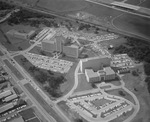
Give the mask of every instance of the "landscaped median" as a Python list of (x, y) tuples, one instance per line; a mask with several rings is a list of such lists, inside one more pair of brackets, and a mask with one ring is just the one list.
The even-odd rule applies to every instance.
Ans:
[(24, 85), (25, 87), (30, 93), (37, 101), (45, 110), (48, 114), (52, 116), (56, 121), (57, 122), (65, 122), (67, 121), (63, 120), (64, 119), (57, 114), (59, 113), (55, 113), (57, 112), (51, 108), (48, 104), (36, 91), (29, 83), (28, 83)]

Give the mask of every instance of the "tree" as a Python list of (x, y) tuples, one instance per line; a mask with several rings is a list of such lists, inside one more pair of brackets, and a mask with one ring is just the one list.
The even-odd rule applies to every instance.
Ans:
[(134, 70), (132, 72), (133, 77), (134, 76), (139, 76), (138, 72)]
[(123, 96), (127, 95), (122, 91), (118, 91), (119, 95)]

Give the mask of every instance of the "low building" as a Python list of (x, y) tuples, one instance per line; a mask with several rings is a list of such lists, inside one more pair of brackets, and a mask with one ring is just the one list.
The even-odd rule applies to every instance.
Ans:
[(122, 74), (126, 73), (130, 73), (130, 69), (128, 68), (121, 68), (123, 69), (119, 69), (118, 68), (117, 73)]
[(18, 96), (15, 94), (12, 95), (7, 97), (2, 101), (8, 102), (12, 100), (17, 98)]
[(9, 103), (5, 105), (0, 108), (0, 114), (14, 107), (14, 104), (13, 103)]
[(9, 90), (5, 91), (1, 93), (0, 94), (0, 99), (1, 99), (8, 96), (12, 94), (13, 93)]

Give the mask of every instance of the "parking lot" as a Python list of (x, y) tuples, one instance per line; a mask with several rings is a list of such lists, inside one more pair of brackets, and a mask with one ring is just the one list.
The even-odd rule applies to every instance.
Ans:
[(127, 54), (120, 54), (112, 56), (112, 59), (111, 66), (115, 67), (126, 68), (130, 68), (134, 67), (134, 63), (131, 59)]
[(82, 115), (83, 117), (94, 118), (93, 120), (101, 120), (101, 121), (105, 120), (109, 120), (109, 121), (118, 117), (124, 113), (132, 110), (132, 106), (128, 101), (124, 100), (123, 99), (118, 97), (117, 99), (113, 96), (107, 95), (102, 92), (98, 91), (94, 93), (95, 92), (91, 93), (89, 90), (90, 94), (89, 93), (81, 95), (74, 95), (74, 96), (69, 98), (66, 102), (67, 106), (71, 108), (73, 110)]
[(75, 38), (82, 39), (94, 42), (99, 42), (107, 40), (116, 39), (119, 37), (119, 36), (113, 33), (106, 34), (98, 36), (98, 35), (91, 33), (86, 33), (82, 31), (74, 32), (68, 31), (67, 28), (63, 27), (59, 27), (61, 28), (56, 29), (56, 34), (59, 35), (63, 35), (65, 37), (70, 37)]
[(46, 56), (39, 55), (31, 53), (26, 53), (25, 57), (34, 65), (40, 68), (42, 68), (48, 70), (55, 71), (53, 72), (67, 73), (73, 64), (74, 63), (69, 61), (58, 59), (57, 59), (56, 55), (54, 58)]

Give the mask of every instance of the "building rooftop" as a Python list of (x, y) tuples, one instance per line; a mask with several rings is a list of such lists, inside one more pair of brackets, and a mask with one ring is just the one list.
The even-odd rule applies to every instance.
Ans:
[(112, 69), (111, 67), (105, 67), (104, 70), (106, 72), (106, 76), (107, 75), (115, 74), (115, 73)]
[(99, 77), (98, 73), (93, 71), (92, 69), (85, 69), (85, 71), (87, 74), (89, 78), (95, 77)]

